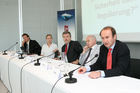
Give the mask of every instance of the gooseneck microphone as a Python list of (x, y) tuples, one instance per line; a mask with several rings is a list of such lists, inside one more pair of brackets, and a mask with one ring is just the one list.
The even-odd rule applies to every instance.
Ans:
[(90, 62), (95, 58), (98, 57), (98, 54), (95, 54), (95, 56), (93, 58), (86, 62), (86, 60), (82, 65), (82, 66), (86, 66), (84, 65)]
[(59, 54), (60, 54), (58, 50), (55, 52), (55, 54), (54, 58), (58, 58)]
[(37, 61), (38, 62), (34, 63), (35, 66), (39, 66), (40, 65), (39, 60), (47, 56), (42, 56), (44, 57), (41, 57), (33, 61)]
[(87, 62), (85, 62), (77, 68), (73, 70), (68, 73), (69, 77), (70, 78), (66, 78), (65, 81), (67, 83), (76, 83), (77, 81), (77, 79), (76, 78), (72, 78), (73, 72), (78, 69), (80, 68), (91, 61), (95, 58), (98, 57), (98, 54), (95, 54), (95, 55), (92, 59)]
[(12, 48), (18, 44), (18, 42), (16, 42), (16, 43), (9, 47), (8, 49), (4, 50), (3, 55), (7, 55), (6, 51), (10, 50)]
[(24, 59), (23, 54), (24, 53), (19, 53), (20, 56), (19, 59)]
[(52, 56), (54, 53), (51, 54), (47, 56), (43, 56), (35, 60), (32, 61), (38, 61), (33, 65), (37, 66), (40, 66), (39, 60), (46, 57)]

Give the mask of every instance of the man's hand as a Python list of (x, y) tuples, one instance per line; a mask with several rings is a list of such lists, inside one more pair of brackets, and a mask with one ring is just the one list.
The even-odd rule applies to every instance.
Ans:
[(57, 60), (61, 60), (58, 58), (53, 58), (53, 59)]
[(24, 46), (25, 40), (22, 41), (22, 46)]
[(53, 50), (54, 53), (59, 50), (57, 49)]
[(88, 46), (85, 46), (83, 49), (82, 55), (83, 54), (88, 50)]
[(101, 77), (101, 72), (99, 71), (92, 71), (88, 76), (93, 79), (95, 79)]
[(78, 59), (74, 61), (73, 60), (72, 64), (78, 64), (79, 60)]
[(81, 67), (78, 71), (79, 74), (82, 74), (86, 72), (87, 71), (85, 67)]

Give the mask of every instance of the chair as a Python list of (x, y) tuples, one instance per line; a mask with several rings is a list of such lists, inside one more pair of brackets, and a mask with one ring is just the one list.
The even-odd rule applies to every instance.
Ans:
[(130, 77), (132, 77), (140, 79), (140, 59), (131, 59), (130, 62)]

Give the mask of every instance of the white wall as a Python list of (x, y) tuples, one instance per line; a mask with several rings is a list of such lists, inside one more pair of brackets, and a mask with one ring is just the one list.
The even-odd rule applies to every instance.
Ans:
[[(17, 0), (0, 0), (0, 51), (4, 51), (6, 49), (10, 46), (17, 42), (19, 42), (19, 38), (18, 27), (18, 4)], [(18, 45), (17, 47), (19, 47)]]
[(54, 42), (57, 43), (57, 32), (56, 34), (57, 26), (57, 11), (61, 10), (60, 9), (60, 1), (58, 0), (23, 0), (23, 33), (28, 33), (30, 35), (31, 39), (37, 40), (40, 44), (42, 47), (42, 44), (46, 43), (45, 38), (46, 34), (52, 34), (54, 38), (53, 39)]
[[(34, 39), (37, 40), (41, 45), (45, 43), (45, 36), (47, 33), (51, 33), (52, 34), (54, 38), (54, 42), (57, 42), (57, 30), (56, 32), (57, 26), (57, 20), (56, 11), (59, 10), (60, 10), (60, 4), (59, 0), (23, 0), (23, 20), (24, 26), (23, 31), (29, 33), (29, 34), (33, 40)], [(18, 26), (18, 0), (0, 0), (0, 45), (0, 51), (4, 50), (9, 46), (11, 45), (17, 41), (19, 41)], [(75, 6), (75, 0), (64, 0), (64, 9), (72, 9), (76, 8), (76, 9), (77, 13), (77, 37), (78, 41), (82, 41), (82, 36), (81, 9), (81, 0), (76, 0), (76, 7)], [(130, 48), (131, 56), (132, 58), (136, 58), (140, 59), (140, 43), (136, 43), (130, 42), (128, 43), (126, 42), (129, 48)]]

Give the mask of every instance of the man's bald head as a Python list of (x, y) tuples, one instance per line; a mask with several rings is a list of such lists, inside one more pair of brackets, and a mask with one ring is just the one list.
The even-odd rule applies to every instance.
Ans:
[(86, 44), (89, 48), (93, 47), (96, 43), (96, 37), (93, 35), (88, 35), (86, 38)]

